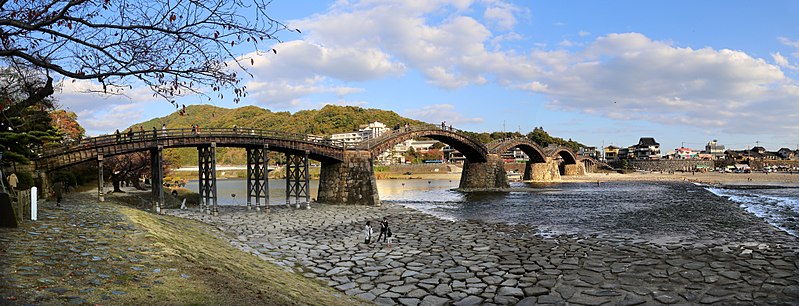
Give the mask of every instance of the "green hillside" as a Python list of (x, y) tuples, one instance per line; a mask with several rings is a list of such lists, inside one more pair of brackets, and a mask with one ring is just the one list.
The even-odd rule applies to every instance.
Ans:
[[(328, 105), (318, 110), (303, 110), (292, 114), (288, 112), (275, 112), (254, 106), (248, 106), (232, 109), (223, 108), (209, 105), (192, 105), (186, 107), (185, 113), (176, 112), (164, 117), (155, 118), (132, 126), (137, 129), (140, 124), (148, 131), (155, 127), (160, 130), (161, 124), (166, 124), (168, 128), (189, 128), (194, 124), (199, 125), (201, 129), (214, 128), (232, 128), (234, 124), (240, 127), (320, 135), (327, 135), (357, 130), (360, 125), (376, 121), (382, 122), (389, 127), (399, 124), (417, 125), (424, 123), (416, 120), (405, 118), (392, 111), (373, 109), (368, 109), (352, 106), (342, 106)], [(169, 149), (165, 154), (165, 159), (175, 167), (196, 165), (197, 159), (197, 150), (189, 147), (184, 149)], [(246, 154), (243, 149), (229, 148), (219, 148), (217, 152), (217, 159), (219, 164), (246, 164)]]
[(408, 123), (412, 125), (421, 124), (421, 121), (405, 118), (392, 111), (373, 109), (368, 109), (352, 106), (340, 106), (328, 105), (319, 110), (303, 110), (292, 114), (288, 112), (275, 112), (254, 106), (247, 106), (231, 109), (207, 105), (193, 105), (187, 107), (184, 115), (176, 112), (164, 117), (156, 118), (140, 123), (134, 124), (134, 128), (143, 125), (147, 131), (154, 126), (160, 129), (161, 125), (165, 123), (168, 128), (190, 128), (194, 123), (203, 128), (230, 128), (234, 125), (241, 127), (320, 135), (326, 135), (357, 130), (360, 125), (376, 121), (381, 122), (391, 127), (397, 124)]

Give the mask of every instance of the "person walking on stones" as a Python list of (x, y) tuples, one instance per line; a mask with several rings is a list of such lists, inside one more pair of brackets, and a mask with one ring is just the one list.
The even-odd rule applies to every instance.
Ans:
[(386, 238), (387, 246), (390, 247), (391, 247), (393, 238), (393, 236), (392, 232), (388, 226), (386, 228)]
[(52, 186), (56, 199), (56, 206), (59, 207), (61, 206), (61, 202), (63, 195), (63, 183), (60, 181), (58, 181), (54, 183), (53, 188)]
[(380, 233), (376, 241), (375, 242), (379, 243), (381, 240), (382, 238), (383, 240), (387, 239), (386, 232), (388, 228), (388, 222), (386, 217), (383, 217), (381, 221), (380, 222)]
[(364, 230), (364, 234), (365, 240), (364, 240), (366, 244), (369, 244), (371, 240), (372, 232), (372, 228), (370, 224), (370, 221), (367, 221)]

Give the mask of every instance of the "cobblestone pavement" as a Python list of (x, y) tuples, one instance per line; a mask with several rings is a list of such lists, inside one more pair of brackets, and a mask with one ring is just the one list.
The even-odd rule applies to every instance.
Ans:
[[(213, 225), (230, 235), (234, 245), (286, 268), (323, 281), (343, 292), (383, 305), (514, 305), (550, 304), (601, 305), (674, 304), (739, 304), (796, 305), (799, 300), (799, 242), (796, 238), (775, 230), (764, 223), (732, 233), (710, 233), (705, 237), (660, 237), (656, 240), (630, 236), (564, 235), (546, 238), (535, 235), (536, 228), (474, 222), (454, 222), (438, 219), (400, 206), (364, 207), (315, 205), (311, 210), (274, 207), (269, 215), (257, 214), (240, 207), (224, 207), (218, 216), (208, 216), (193, 210), (168, 210), (168, 214), (200, 220)], [(396, 240), (394, 245), (362, 243), (362, 229), (367, 219), (375, 225), (382, 216), (388, 216)]]
[[(189, 276), (159, 260), (161, 249), (144, 241), (141, 232), (111, 205), (98, 205), (91, 196), (71, 194), (60, 208), (49, 202), (40, 204), (38, 222), (26, 221), (18, 229), (0, 228), (0, 304), (40, 304), (44, 305), (85, 304), (119, 304), (120, 297), (148, 290), (152, 286), (164, 284), (163, 277), (169, 275)], [(90, 199), (84, 201), (80, 197)]]

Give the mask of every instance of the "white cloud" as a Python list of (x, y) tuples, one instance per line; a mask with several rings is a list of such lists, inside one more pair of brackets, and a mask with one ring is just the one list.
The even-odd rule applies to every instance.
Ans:
[(790, 62), (787, 58), (783, 56), (778, 52), (771, 54), (772, 58), (776, 64), (782, 67), (787, 68), (793, 70), (799, 70), (799, 67), (790, 63)]
[(316, 77), (303, 80), (278, 80), (267, 82), (252, 81), (248, 85), (249, 98), (253, 99), (257, 103), (269, 107), (290, 108), (300, 105), (302, 97), (313, 94), (327, 93), (331, 93), (341, 97), (354, 93), (362, 92), (364, 89), (351, 87), (327, 85), (324, 77)]
[(789, 39), (785, 37), (778, 37), (778, 41), (783, 44), (787, 46), (792, 47), (797, 50), (796, 52), (792, 53), (792, 56), (795, 57), (799, 58), (799, 41), (794, 41)]
[(585, 31), (579, 31), (578, 34), (580, 37), (584, 37), (589, 35), (592, 33)]
[(159, 97), (153, 97), (152, 92), (148, 87), (141, 87), (125, 88), (116, 94), (103, 94), (102, 85), (91, 80), (80, 80), (66, 79), (60, 82), (60, 87), (54, 95), (55, 100), (63, 108), (75, 112), (78, 116), (78, 121), (87, 131), (88, 135), (95, 135), (103, 133), (109, 133), (117, 128), (122, 129), (135, 123), (144, 120), (142, 116), (144, 108), (153, 103), (162, 103), (167, 104), (168, 102)]
[(799, 93), (796, 89), (796, 81), (786, 77), (778, 67), (740, 51), (731, 50), (695, 49), (674, 46), (669, 43), (651, 40), (638, 32), (601, 36), (581, 51), (572, 53), (556, 52), (535, 53), (531, 58), (545, 71), (533, 80), (519, 80), (517, 87), (536, 92), (546, 92), (550, 98), (549, 107), (574, 111), (598, 113), (616, 119), (645, 120), (669, 125), (676, 124), (707, 128), (719, 128), (726, 132), (739, 133), (785, 133), (791, 129), (786, 119), (799, 116)]
[(454, 125), (457, 129), (457, 125), (466, 124), (479, 123), (483, 122), (483, 118), (475, 117), (469, 118), (455, 111), (455, 106), (451, 104), (436, 104), (413, 110), (406, 110), (406, 115), (415, 119), (427, 122), (436, 123), (446, 121), (448, 125)]

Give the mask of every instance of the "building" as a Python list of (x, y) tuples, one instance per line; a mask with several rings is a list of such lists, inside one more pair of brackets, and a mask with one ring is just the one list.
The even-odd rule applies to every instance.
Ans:
[(359, 126), (359, 128), (357, 131), (342, 133), (332, 134), (331, 139), (335, 141), (342, 141), (348, 144), (353, 144), (361, 142), (366, 140), (373, 139), (379, 137), (384, 133), (390, 130), (386, 125), (380, 122), (375, 121), (371, 123)]
[(607, 160), (615, 160), (619, 158), (619, 154), (620, 148), (612, 145), (611, 145), (604, 148), (604, 155), (605, 153), (604, 159)]
[(699, 152), (695, 151), (694, 150), (690, 148), (681, 147), (677, 149), (675, 149), (674, 155), (674, 159), (686, 160), (693, 159), (699, 159)]
[(439, 141), (435, 140), (418, 140), (410, 139), (396, 145), (391, 149), (377, 156), (378, 162), (382, 164), (402, 164), (408, 162), (405, 158), (404, 153), (405, 153), (412, 148), (415, 152), (426, 153), (434, 148)]
[(713, 159), (719, 159), (724, 158), (725, 154), (725, 146), (723, 145), (719, 145), (717, 140), (715, 139), (706, 144), (705, 148), (706, 149), (700, 153), (707, 154), (713, 155)]
[(592, 146), (588, 146), (590, 147), (580, 147), (576, 153), (579, 156), (586, 157), (590, 157), (595, 159), (599, 157), (600, 156), (599, 152), (596, 147)]
[(635, 159), (642, 160), (655, 160), (660, 159), (660, 145), (656, 142), (654, 138), (650, 137), (643, 137), (639, 139), (639, 143), (635, 147)]

